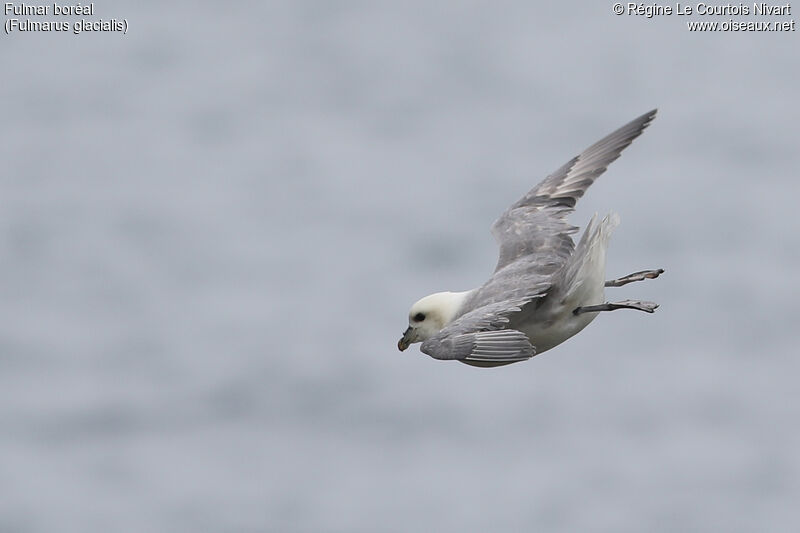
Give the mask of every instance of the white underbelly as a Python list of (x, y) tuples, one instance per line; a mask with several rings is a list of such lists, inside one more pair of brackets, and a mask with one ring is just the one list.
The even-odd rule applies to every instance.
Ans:
[(558, 345), (578, 333), (584, 328), (596, 317), (598, 313), (583, 313), (579, 315), (575, 315), (572, 309), (567, 310), (565, 307), (564, 312), (554, 318), (549, 325), (541, 324), (536, 324), (528, 328), (522, 330), (529, 338), (531, 343), (535, 348), (537, 354), (544, 352)]
[(604, 300), (604, 268), (585, 279), (580, 288), (560, 301), (550, 301), (535, 312), (530, 322), (522, 330), (529, 338), (537, 353), (541, 353), (554, 347), (581, 331), (597, 316), (598, 312), (581, 313), (577, 315), (573, 312), (578, 307), (601, 304)]

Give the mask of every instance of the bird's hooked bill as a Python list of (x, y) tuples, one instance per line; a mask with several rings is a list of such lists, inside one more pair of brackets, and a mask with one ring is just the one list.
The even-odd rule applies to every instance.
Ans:
[(412, 330), (410, 326), (403, 334), (397, 345), (399, 350), (403, 351), (409, 347), (410, 343), (410, 337)]

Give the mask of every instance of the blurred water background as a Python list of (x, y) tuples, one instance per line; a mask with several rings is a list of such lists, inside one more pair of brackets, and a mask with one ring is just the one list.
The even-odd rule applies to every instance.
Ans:
[[(690, 33), (684, 17), (614, 16), (611, 1), (542, 5), (534, 2), (95, 2), (95, 19), (128, 18), (129, 33), (2, 35), (0, 148), (0, 532), (279, 532), (522, 531), (593, 532), (794, 531), (800, 529), (800, 398), (798, 394), (798, 133), (800, 78), (797, 33)], [(472, 288), (487, 279), (497, 258), (489, 227), (498, 214), (553, 169), (614, 128), (658, 105), (659, 117), (590, 190), (571, 221), (583, 226), (593, 212), (619, 211), (623, 221), (612, 240), (608, 276), (663, 266), (665, 277), (615, 290), (610, 299), (649, 298), (662, 304), (655, 315), (622, 311), (601, 316), (579, 336), (529, 362), (487, 371), (395, 349), (411, 303), (429, 292)], [(696, 20), (770, 20), (754, 16)]]

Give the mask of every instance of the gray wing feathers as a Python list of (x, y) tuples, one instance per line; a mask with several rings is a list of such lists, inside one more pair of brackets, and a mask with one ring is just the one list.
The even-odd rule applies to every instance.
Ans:
[(459, 334), (442, 338), (433, 337), (422, 343), (421, 351), (437, 359), (482, 362), (508, 363), (526, 360), (534, 356), (535, 351), (525, 334), (519, 331), (510, 329), (504, 329), (495, 331), (483, 331)]
[(574, 208), (578, 200), (592, 184), (635, 138), (639, 136), (655, 117), (656, 110), (652, 110), (613, 132), (591, 146), (550, 175), (509, 208), (494, 224), (492, 231), (501, 246), (496, 271), (501, 269), (521, 256), (546, 250), (556, 264), (562, 264), (575, 248), (570, 235), (578, 229), (566, 222), (565, 218)]
[(525, 360), (535, 355), (535, 350), (524, 333), (510, 329), (503, 329), (509, 322), (508, 315), (518, 312), (533, 298), (529, 297), (486, 305), (463, 315), (447, 326), (434, 336), (422, 343), (421, 351), (437, 359), (503, 363), (507, 363)]
[(512, 207), (528, 205), (532, 202), (553, 206), (561, 205), (572, 209), (594, 180), (606, 170), (608, 165), (619, 157), (622, 151), (637, 137), (641, 134), (654, 118), (657, 111), (655, 109), (630, 122), (593, 144), (545, 179)]
[(527, 360), (535, 355), (535, 351), (525, 334), (516, 330), (507, 329), (498, 331), (482, 332), (473, 334), (471, 353), (464, 358), (465, 361), (484, 362), (491, 362), (495, 363), (502, 362), (507, 363)]

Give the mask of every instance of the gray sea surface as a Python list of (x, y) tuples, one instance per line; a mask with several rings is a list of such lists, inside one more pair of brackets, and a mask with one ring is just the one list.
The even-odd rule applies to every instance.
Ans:
[[(800, 527), (800, 353), (798, 349), (800, 144), (798, 32), (689, 32), (686, 20), (791, 20), (793, 16), (614, 16), (611, 2), (411, 2), (95, 2), (93, 19), (128, 19), (129, 32), (18, 32), (0, 36), (0, 501), (0, 532), (479, 532), (492, 531), (613, 532), (799, 531)], [(609, 299), (642, 298), (661, 303), (656, 315), (622, 311), (604, 314), (572, 340), (527, 362), (489, 370), (436, 361), (413, 349), (396, 351), (411, 303), (430, 292), (476, 287), (490, 275), (497, 255), (488, 227), (509, 204), (590, 143), (655, 106), (659, 116), (583, 198), (571, 222), (583, 226), (595, 211), (621, 213), (608, 258), (609, 278), (646, 268), (666, 268), (663, 278), (609, 291)]]

